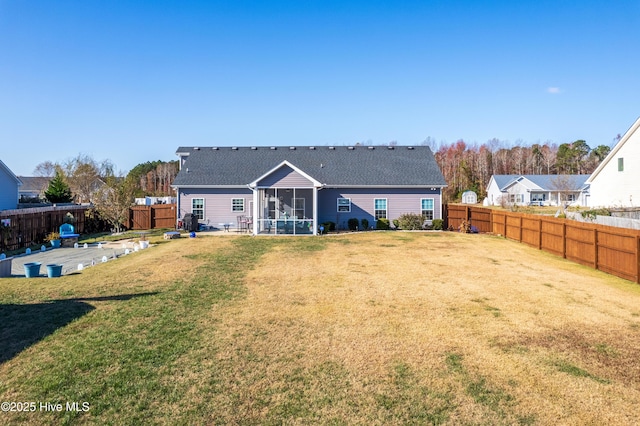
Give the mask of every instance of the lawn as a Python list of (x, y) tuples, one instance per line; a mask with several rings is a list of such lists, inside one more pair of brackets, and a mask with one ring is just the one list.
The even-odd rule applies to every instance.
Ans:
[(297, 424), (639, 424), (640, 395), (640, 286), (498, 237), (441, 232), (437, 233), (370, 232), (319, 237), (280, 238), (237, 236), (216, 236), (164, 241), (147, 250), (58, 279), (0, 278), (0, 400), (34, 404), (13, 404), (28, 412), (0, 412), (2, 424)]

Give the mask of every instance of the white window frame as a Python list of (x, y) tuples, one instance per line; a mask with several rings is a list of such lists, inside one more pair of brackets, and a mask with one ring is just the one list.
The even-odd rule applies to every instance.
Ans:
[[(243, 198), (232, 198), (231, 201), (231, 211), (235, 213), (240, 213), (245, 212), (245, 199)], [(236, 207), (239, 207), (236, 204), (237, 201), (241, 201), (241, 210), (236, 209)]]
[[(375, 220), (382, 219), (388, 219), (388, 199), (386, 198), (375, 198), (374, 201), (374, 207), (373, 205), (374, 211), (374, 216)], [(380, 200), (384, 200), (385, 208), (383, 209), (378, 209), (376, 204), (376, 202)], [(378, 214), (378, 212), (384, 212), (384, 216)]]
[[(200, 197), (196, 198), (192, 198), (191, 201), (191, 213), (197, 216), (199, 220), (204, 220), (205, 204), (205, 199)], [(194, 207), (194, 205), (197, 200), (201, 200), (201, 203), (202, 207)]]
[[(347, 213), (351, 212), (351, 198), (340, 197), (338, 198), (337, 199), (337, 212), (342, 213)], [(341, 200), (343, 200), (347, 200), (346, 204), (344, 201), (343, 202), (342, 206), (341, 204)], [(348, 209), (343, 209), (346, 207)]]
[[(420, 207), (421, 215), (427, 220), (433, 220), (435, 216), (435, 199), (433, 198), (421, 198), (420, 203)], [(432, 205), (430, 209), (425, 209), (423, 205), (423, 202), (429, 200), (430, 200)], [(425, 213), (430, 211), (430, 215)]]

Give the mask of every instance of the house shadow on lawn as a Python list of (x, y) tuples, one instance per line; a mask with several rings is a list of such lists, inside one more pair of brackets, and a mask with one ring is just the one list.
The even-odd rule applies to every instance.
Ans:
[(89, 302), (112, 301), (125, 301), (134, 298), (157, 294), (155, 291), (146, 293), (118, 295), (101, 297), (66, 299), (62, 300), (55, 300), (46, 303), (26, 304), (0, 304), (0, 364), (11, 359), (25, 349), (43, 339), (54, 332), (95, 309)]

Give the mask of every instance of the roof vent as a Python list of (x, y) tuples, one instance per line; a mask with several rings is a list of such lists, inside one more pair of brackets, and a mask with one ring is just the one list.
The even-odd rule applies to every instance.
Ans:
[(199, 147), (195, 147), (192, 149), (196, 150), (200, 150), (200, 148)]
[(370, 150), (374, 150), (376, 148), (373, 146), (368, 146), (369, 151)]
[(294, 150), (297, 148), (294, 146), (290, 146), (289, 148), (290, 150)]
[(393, 150), (394, 148), (394, 146), (389, 146), (387, 147), (389, 150)]
[(408, 150), (412, 150), (415, 148), (412, 146), (408, 146), (407, 148)]
[(274, 146), (271, 146), (270, 148), (271, 150), (275, 150), (278, 148)]
[(252, 150), (257, 150), (257, 147), (256, 146), (252, 146), (251, 149)]
[(315, 146), (309, 146), (309, 150), (315, 150), (316, 149)]
[(333, 146), (329, 146), (328, 149), (331, 150), (335, 150), (335, 147)]
[(212, 147), (212, 150), (218, 150), (218, 147)]
[(234, 146), (232, 147), (231, 148), (231, 149), (237, 151), (238, 149), (238, 147)]
[(354, 146), (348, 146), (347, 149), (350, 150), (354, 150)]

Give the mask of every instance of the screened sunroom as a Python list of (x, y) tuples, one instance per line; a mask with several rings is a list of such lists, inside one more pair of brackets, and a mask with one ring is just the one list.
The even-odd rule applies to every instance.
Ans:
[(317, 194), (320, 184), (300, 170), (285, 161), (250, 185), (254, 192), (254, 207), (253, 234), (289, 234), (293, 235), (310, 234), (317, 235)]

